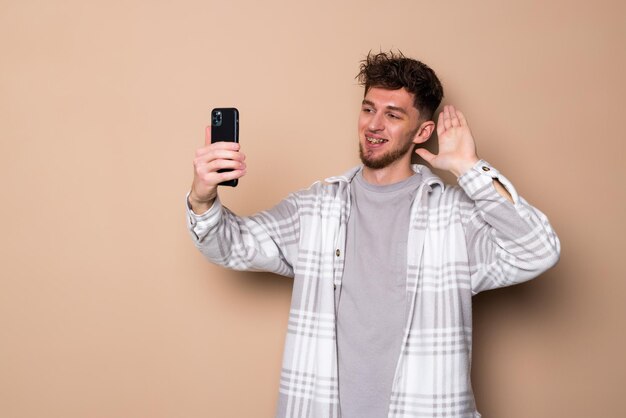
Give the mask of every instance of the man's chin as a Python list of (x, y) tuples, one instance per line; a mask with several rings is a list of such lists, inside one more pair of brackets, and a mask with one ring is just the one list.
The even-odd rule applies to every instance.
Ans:
[(382, 169), (388, 166), (390, 163), (386, 161), (379, 159), (378, 160), (374, 159), (364, 158), (362, 156), (361, 160), (362, 164), (366, 167), (372, 169)]
[(372, 152), (364, 151), (362, 145), (359, 145), (359, 156), (363, 165), (371, 169), (383, 169), (400, 160), (408, 153), (411, 152), (412, 144), (410, 143), (403, 149), (392, 150), (375, 157), (372, 154)]
[(366, 155), (361, 149), (359, 154), (362, 164), (366, 167), (372, 169), (382, 169), (387, 167), (399, 159), (400, 157), (399, 155), (391, 154), (385, 154), (375, 157), (370, 155)]
[(359, 156), (362, 163), (366, 167), (373, 169), (379, 169), (384, 168), (389, 164), (385, 160), (386, 155), (383, 155), (376, 157), (373, 156), (371, 151), (365, 151), (361, 145), (359, 148)]

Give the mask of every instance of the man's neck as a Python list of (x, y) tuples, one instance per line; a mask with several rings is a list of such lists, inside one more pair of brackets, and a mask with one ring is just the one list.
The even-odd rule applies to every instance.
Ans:
[(393, 165), (380, 169), (375, 169), (364, 166), (362, 173), (364, 180), (371, 184), (378, 185), (387, 185), (397, 183), (406, 179), (413, 175), (414, 172), (410, 165), (402, 164), (404, 165), (398, 166)]

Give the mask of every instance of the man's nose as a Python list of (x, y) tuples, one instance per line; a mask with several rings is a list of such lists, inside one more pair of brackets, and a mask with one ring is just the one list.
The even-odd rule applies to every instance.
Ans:
[(371, 131), (379, 131), (383, 129), (384, 128), (383, 121), (383, 116), (381, 113), (377, 112), (377, 113), (373, 114), (369, 122), (368, 127)]

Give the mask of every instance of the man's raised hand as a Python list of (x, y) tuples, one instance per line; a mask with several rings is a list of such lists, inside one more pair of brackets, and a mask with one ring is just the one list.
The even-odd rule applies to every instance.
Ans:
[(464, 115), (460, 111), (455, 109), (452, 105), (446, 105), (443, 110), (439, 115), (437, 123), (437, 128), (439, 151), (437, 155), (423, 148), (417, 148), (416, 153), (435, 168), (449, 171), (459, 177), (473, 166), (479, 159), (476, 153), (476, 148), (474, 140)]
[[(189, 202), (194, 212), (198, 214), (206, 212), (212, 205), (217, 195), (217, 187), (219, 183), (226, 181), (240, 178), (246, 174), (245, 155), (239, 151), (240, 147), (239, 143), (229, 142), (219, 142), (211, 143), (211, 128), (209, 125), (205, 131), (205, 145), (196, 151), (196, 155), (193, 161), (194, 169), (194, 176), (189, 197)], [(232, 169), (232, 171), (222, 172), (217, 171), (224, 169)]]

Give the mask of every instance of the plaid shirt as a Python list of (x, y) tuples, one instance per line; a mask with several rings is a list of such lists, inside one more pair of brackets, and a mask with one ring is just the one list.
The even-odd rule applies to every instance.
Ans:
[[(406, 289), (409, 309), (407, 315), (401, 353), (397, 362), (388, 417), (395, 418), (444, 416), (461, 418), (480, 417), (476, 409), (470, 379), (472, 336), (471, 297), (478, 292), (519, 283), (535, 277), (555, 264), (559, 258), (560, 244), (546, 217), (518, 196), (510, 182), (484, 161), (480, 161), (459, 179), (459, 187), (448, 187), (425, 166), (412, 166), (423, 176), (411, 210), (409, 229)], [(247, 217), (237, 217), (217, 200), (206, 214), (196, 215), (188, 209), (188, 225), (196, 246), (210, 261), (232, 269), (268, 271), (295, 278), (282, 367), (276, 418), (341, 418), (337, 375), (336, 308), (341, 292), (347, 219), (350, 213), (350, 183), (360, 166), (345, 174), (315, 183), (308, 189), (292, 194), (272, 209)], [(498, 179), (513, 196), (514, 204), (502, 197), (492, 185), (494, 177)]]

